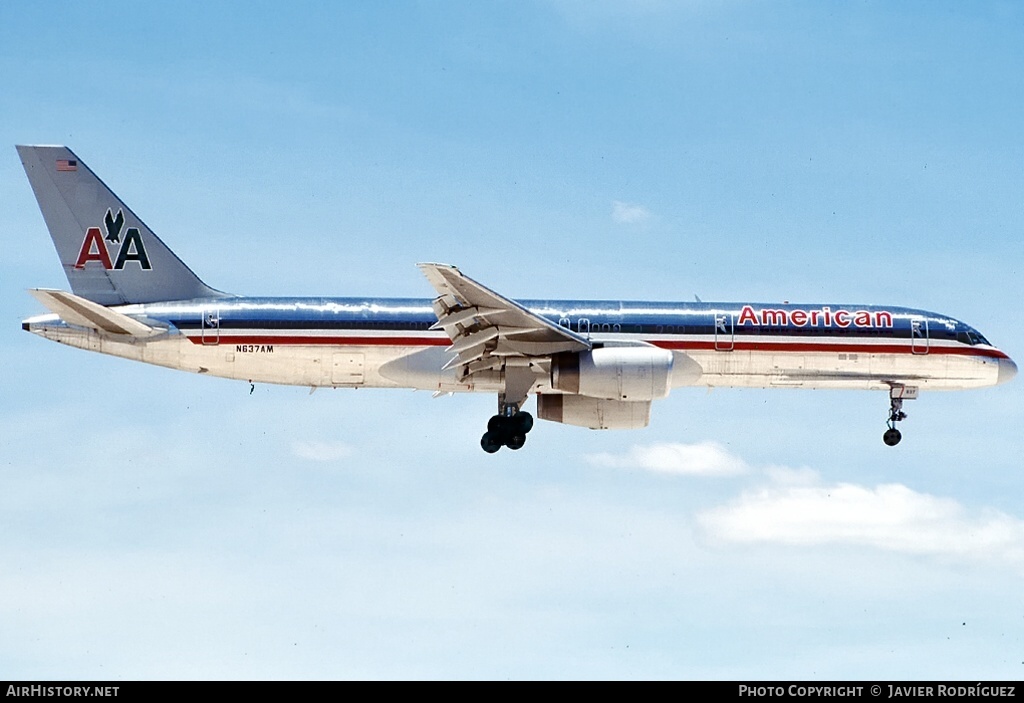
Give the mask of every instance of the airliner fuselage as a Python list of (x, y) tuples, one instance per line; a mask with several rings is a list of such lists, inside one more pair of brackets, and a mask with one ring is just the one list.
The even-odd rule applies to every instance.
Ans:
[[(649, 345), (673, 352), (670, 387), (712, 386), (832, 388), (888, 390), (895, 382), (931, 390), (957, 390), (993, 385), (1013, 376), (1016, 366), (971, 326), (946, 316), (906, 308), (840, 304), (796, 305), (525, 300), (520, 303), (531, 311), (602, 346)], [(257, 382), (322, 387), (411, 388), (441, 392), (500, 391), (504, 381), (500, 369), (461, 380), (455, 368), (441, 369), (453, 355), (445, 350), (453, 343), (443, 331), (430, 329), (438, 322), (429, 300), (373, 298), (247, 298), (241, 297), (114, 307), (120, 313), (157, 323), (167, 332), (147, 339), (122, 339), (65, 323), (55, 314), (26, 320), (26, 329), (58, 342), (177, 369)], [(557, 393), (548, 379), (539, 379), (531, 392)]]
[(19, 146), (20, 155), (73, 292), (49, 290), (31, 291), (52, 313), (25, 320), (23, 329), (68, 345), (186, 371), (254, 382), (323, 387), (413, 388), (438, 392), (487, 391), (498, 395), (498, 413), (490, 419), (480, 445), (488, 452), (522, 448), (534, 418), (522, 408), (530, 395), (536, 395), (538, 418), (595, 429), (638, 428), (648, 424), (652, 402), (683, 386), (838, 388), (888, 391), (890, 404), (885, 443), (899, 443), (904, 400), (916, 398), (919, 390), (960, 390), (1004, 383), (1017, 373), (1014, 362), (971, 326), (947, 316), (903, 307), (846, 304), (688, 303), (512, 300), (477, 282), (449, 264), (419, 264), (436, 295), (433, 299), (357, 298), (269, 298), (228, 295), (207, 286), (69, 149), (59, 146)]

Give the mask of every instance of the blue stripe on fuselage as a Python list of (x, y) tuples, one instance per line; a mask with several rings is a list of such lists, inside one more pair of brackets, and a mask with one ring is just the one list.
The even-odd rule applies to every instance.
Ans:
[[(707, 335), (726, 334), (741, 337), (771, 335), (799, 337), (902, 338), (925, 334), (932, 340), (960, 340), (967, 343), (967, 333), (979, 334), (972, 328), (957, 320), (923, 310), (872, 305), (663, 302), (582, 301), (551, 301), (523, 300), (521, 304), (542, 317), (580, 333), (615, 333), (649, 335)], [(260, 298), (201, 299), (132, 307), (147, 316), (170, 323), (183, 331), (203, 327), (203, 315), (215, 310), (221, 330), (371, 330), (394, 331), (428, 330), (436, 321), (429, 299), (375, 298)], [(853, 324), (854, 315), (869, 313), (872, 325)], [(816, 324), (810, 324), (810, 312), (816, 312)]]

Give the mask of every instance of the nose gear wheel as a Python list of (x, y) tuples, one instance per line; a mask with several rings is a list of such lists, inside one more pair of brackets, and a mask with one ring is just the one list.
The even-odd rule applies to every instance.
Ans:
[(888, 446), (895, 446), (902, 440), (902, 433), (897, 429), (896, 424), (902, 420), (906, 419), (907, 415), (902, 409), (903, 405), (903, 398), (890, 397), (890, 412), (887, 422), (888, 428), (883, 435), (883, 441)]

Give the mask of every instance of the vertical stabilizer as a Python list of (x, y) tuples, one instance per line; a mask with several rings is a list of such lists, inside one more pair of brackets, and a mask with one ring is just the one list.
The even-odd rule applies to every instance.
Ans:
[(222, 296), (225, 295), (205, 285), (69, 148), (62, 146), (19, 146), (17, 149), (70, 285), (75, 295), (105, 306)]

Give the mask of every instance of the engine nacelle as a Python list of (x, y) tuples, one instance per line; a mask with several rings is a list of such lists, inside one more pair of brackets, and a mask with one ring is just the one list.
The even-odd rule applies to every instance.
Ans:
[(585, 352), (556, 354), (552, 359), (551, 372), (551, 386), (565, 393), (603, 399), (634, 402), (651, 400), (666, 397), (670, 391), (673, 356), (670, 351), (648, 346), (632, 346), (628, 347), (604, 347)]
[(545, 394), (537, 396), (537, 412), (540, 419), (593, 429), (639, 429), (649, 424), (651, 401), (631, 402), (593, 398), (582, 396)]

